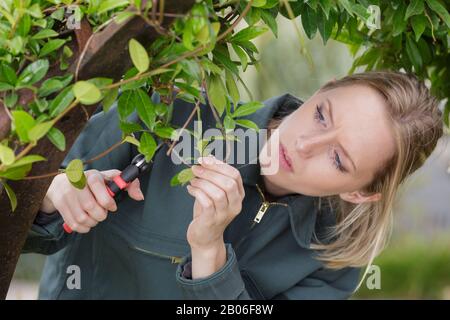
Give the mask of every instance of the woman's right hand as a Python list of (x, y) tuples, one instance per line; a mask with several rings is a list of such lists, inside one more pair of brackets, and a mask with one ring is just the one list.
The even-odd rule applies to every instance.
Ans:
[[(74, 187), (69, 181), (65, 173), (55, 176), (47, 192), (40, 209), (44, 213), (52, 213), (57, 210), (62, 216), (66, 224), (74, 231), (80, 233), (87, 233), (100, 222), (106, 219), (108, 211), (116, 212), (117, 208), (114, 198), (109, 195), (106, 187), (105, 180), (111, 180), (122, 172), (114, 169), (105, 171), (89, 170), (85, 172), (87, 180), (85, 188), (81, 190)], [(135, 200), (140, 201), (144, 199), (140, 186), (139, 179), (136, 178), (126, 189), (130, 197)]]

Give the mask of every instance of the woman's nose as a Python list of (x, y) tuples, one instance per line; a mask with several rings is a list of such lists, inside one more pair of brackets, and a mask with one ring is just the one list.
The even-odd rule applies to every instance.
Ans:
[(298, 137), (295, 144), (297, 152), (299, 152), (302, 156), (307, 157), (311, 156), (320, 151), (325, 147), (327, 147), (332, 139), (331, 135), (327, 134), (319, 133), (321, 134), (307, 135), (309, 136), (303, 135)]

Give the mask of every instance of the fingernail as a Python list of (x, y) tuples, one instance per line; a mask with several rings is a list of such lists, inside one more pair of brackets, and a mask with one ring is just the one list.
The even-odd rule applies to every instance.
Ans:
[(204, 157), (204, 162), (209, 165), (211, 165), (215, 162), (214, 161), (212, 157), (206, 157), (205, 159)]
[(139, 191), (140, 200), (144, 200), (144, 196), (141, 190), (139, 188), (138, 192)]

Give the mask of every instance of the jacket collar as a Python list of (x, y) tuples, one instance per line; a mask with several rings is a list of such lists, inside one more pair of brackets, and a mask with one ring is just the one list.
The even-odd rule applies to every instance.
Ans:
[[(291, 194), (277, 199), (278, 202), (287, 204), (287, 208), (290, 220), (291, 230), (296, 241), (302, 248), (309, 248), (315, 231), (317, 233), (321, 231), (316, 229), (316, 222), (322, 226), (329, 226), (329, 223), (324, 224), (317, 220), (319, 215), (318, 204), (318, 198), (299, 194)], [(288, 99), (295, 98), (291, 95), (287, 93), (280, 96), (273, 97), (263, 102), (267, 106), (260, 109), (256, 112), (246, 117), (257, 124), (259, 128), (267, 128), (269, 121), (284, 102)], [(250, 186), (261, 185), (260, 165), (258, 157), (256, 163), (243, 166), (239, 168), (244, 184)], [(322, 218), (330, 219), (330, 212), (325, 215), (321, 215), (320, 220), (324, 220)]]

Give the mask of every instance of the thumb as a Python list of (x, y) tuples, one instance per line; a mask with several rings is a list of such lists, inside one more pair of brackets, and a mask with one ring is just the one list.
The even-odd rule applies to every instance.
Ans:
[(144, 200), (144, 196), (141, 190), (140, 186), (140, 182), (138, 178), (136, 178), (136, 179), (132, 181), (126, 189), (130, 197), (135, 200), (140, 201)]

